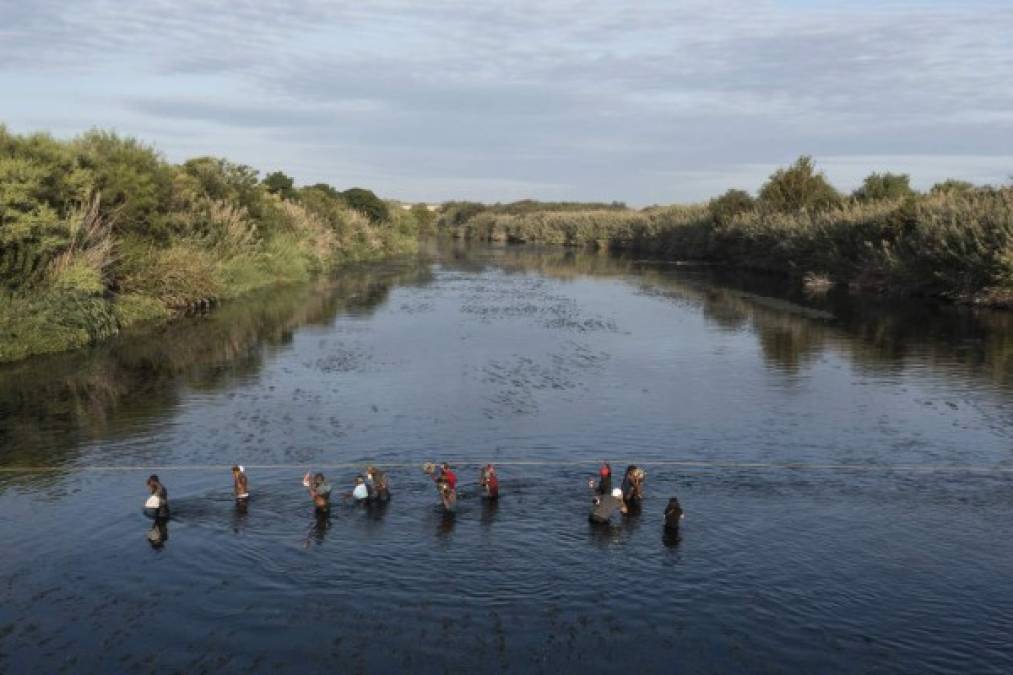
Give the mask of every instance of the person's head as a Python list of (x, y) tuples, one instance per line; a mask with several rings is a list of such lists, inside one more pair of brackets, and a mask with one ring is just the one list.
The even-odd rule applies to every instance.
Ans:
[(360, 475), (356, 477), (355, 481), (356, 485), (363, 484), (364, 484), (365, 480), (363, 476)]
[(237, 465), (233, 465), (231, 469), (232, 474), (234, 477), (238, 477), (238, 475), (242, 472), (240, 467)]
[(636, 470), (636, 466), (634, 465), (629, 465), (626, 470), (625, 475), (632, 478)]
[(316, 473), (313, 478), (313, 485), (318, 486), (323, 485), (326, 481), (324, 474), (320, 473)]
[(154, 491), (160, 485), (160, 481), (158, 476), (154, 474), (149, 476), (147, 482), (147, 486)]
[(603, 462), (601, 467), (599, 473), (602, 478), (608, 478), (611, 474), (611, 467), (607, 462)]
[(373, 465), (369, 465), (366, 469), (366, 475), (371, 478), (375, 475), (376, 471), (376, 469)]
[(451, 468), (449, 464), (445, 462), (441, 466), (443, 471), (449, 471)]

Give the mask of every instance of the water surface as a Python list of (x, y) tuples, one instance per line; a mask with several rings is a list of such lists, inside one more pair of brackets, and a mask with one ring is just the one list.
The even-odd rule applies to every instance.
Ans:
[[(413, 260), (350, 268), (331, 281), (273, 291), (148, 333), (127, 336), (84, 353), (31, 360), (0, 371), (0, 672), (258, 671), (275, 672), (613, 671), (622, 667), (654, 672), (1008, 672), (1013, 666), (1013, 525), (1013, 318), (1008, 314), (841, 295), (806, 297), (769, 279), (557, 249), (440, 246)], [(588, 479), (601, 459), (648, 468), (648, 497), (642, 513), (600, 530), (587, 524)], [(396, 494), (385, 510), (339, 504), (326, 521), (315, 518), (300, 484), (303, 471), (320, 468), (344, 492), (367, 461), (388, 467)], [(419, 465), (444, 459), (457, 465), (463, 487), (459, 514), (445, 518)], [(154, 470), (167, 483), (174, 513), (157, 546), (141, 509), (146, 475)], [(476, 498), (478, 466), (497, 462), (504, 496), (495, 507)], [(230, 501), (229, 464), (248, 464), (253, 498), (245, 512)], [(660, 517), (668, 496), (678, 496), (688, 514), (679, 539), (663, 536)]]

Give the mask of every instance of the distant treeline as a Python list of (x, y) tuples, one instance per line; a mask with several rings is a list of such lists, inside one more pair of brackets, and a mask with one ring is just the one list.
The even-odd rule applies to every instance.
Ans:
[(177, 165), (166, 162), (154, 149), (135, 140), (96, 130), (66, 142), (44, 134), (14, 135), (0, 125), (0, 361), (80, 347), (141, 322), (159, 321), (267, 286), (310, 279), (340, 263), (415, 250), (419, 211), (391, 208), (369, 190), (358, 188), (340, 191), (324, 183), (298, 188), (290, 177), (278, 171), (260, 180), (255, 169), (215, 157), (199, 157)]
[(620, 205), (547, 204), (540, 209), (535, 202), (488, 206), (464, 201), (445, 204), (436, 223), (439, 230), (467, 239), (597, 246), (674, 259), (708, 261), (797, 276), (815, 288), (841, 284), (879, 292), (926, 295), (1013, 308), (1013, 187), (981, 187), (950, 179), (921, 194), (911, 188), (907, 174), (873, 173), (851, 196), (840, 193), (817, 171), (811, 158), (802, 156), (792, 166), (775, 171), (756, 196), (735, 188), (705, 204), (628, 209)]

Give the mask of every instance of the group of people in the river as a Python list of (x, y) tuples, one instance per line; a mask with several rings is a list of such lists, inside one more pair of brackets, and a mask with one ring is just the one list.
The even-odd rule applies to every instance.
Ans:
[[(357, 476), (352, 491), (344, 495), (358, 503), (372, 503), (390, 501), (390, 485), (386, 473), (371, 465), (367, 468), (365, 473)], [(330, 508), (330, 502), (331, 488), (324, 474), (307, 472), (303, 479), (303, 484), (307, 489), (315, 508), (318, 513), (327, 513)]]
[[(613, 487), (612, 468), (607, 462), (603, 462), (598, 473), (597, 480), (591, 479), (587, 485), (594, 491), (589, 519), (592, 524), (608, 524), (615, 513), (638, 514), (644, 494), (646, 471), (635, 465), (628, 466), (618, 487)], [(361, 504), (385, 503), (391, 499), (390, 484), (387, 473), (370, 464), (364, 472), (356, 477), (354, 487), (345, 497)], [(448, 463), (437, 464), (425, 463), (422, 470), (434, 481), (443, 508), (449, 515), (457, 511), (457, 475)], [(318, 514), (329, 513), (332, 488), (323, 473), (307, 472), (302, 481)], [(145, 504), (145, 513), (158, 522), (165, 522), (170, 515), (167, 491), (157, 475), (151, 475), (146, 483), (151, 494)], [(487, 464), (480, 469), (479, 482), (482, 499), (497, 500), (499, 496), (499, 481), (493, 464)], [(250, 496), (249, 479), (243, 466), (235, 464), (232, 468), (233, 490), (237, 505), (245, 508)], [(671, 498), (665, 510), (665, 529), (672, 531), (677, 530), (684, 514), (677, 498)]]

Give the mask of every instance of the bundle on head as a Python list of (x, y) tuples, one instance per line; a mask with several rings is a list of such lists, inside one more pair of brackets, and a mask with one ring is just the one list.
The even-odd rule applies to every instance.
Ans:
[(641, 481), (646, 478), (646, 472), (642, 467), (637, 467), (632, 471), (633, 475), (636, 479)]
[(436, 465), (430, 462), (426, 462), (428, 463), (423, 464), (423, 471), (427, 474), (433, 474), (436, 469)]

